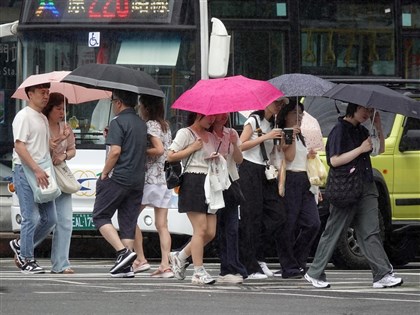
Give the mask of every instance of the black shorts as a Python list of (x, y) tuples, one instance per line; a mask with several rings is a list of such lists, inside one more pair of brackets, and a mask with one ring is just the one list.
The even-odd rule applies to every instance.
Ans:
[(139, 216), (141, 203), (143, 194), (143, 190), (133, 189), (124, 186), (117, 183), (110, 178), (103, 180), (99, 178), (96, 185), (96, 197), (93, 212), (93, 220), (94, 224), (97, 229), (106, 224), (112, 224), (111, 218), (118, 208), (118, 216), (117, 214), (120, 236), (121, 239), (134, 239), (138, 216)]
[(208, 209), (208, 204), (206, 204), (204, 185), (206, 174), (184, 173), (183, 178), (182, 184), (179, 191), (178, 208), (178, 212), (181, 213), (192, 212), (207, 213)]

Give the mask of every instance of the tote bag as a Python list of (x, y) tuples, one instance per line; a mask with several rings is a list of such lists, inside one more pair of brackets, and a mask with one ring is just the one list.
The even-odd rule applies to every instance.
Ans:
[(41, 160), (38, 164), (47, 174), (49, 183), (48, 187), (44, 188), (39, 187), (34, 173), (26, 164), (22, 164), (23, 169), (28, 182), (33, 192), (34, 200), (37, 203), (46, 203), (54, 200), (61, 195), (61, 191), (58, 186), (56, 181), (55, 176), (54, 170), (51, 158), (48, 156)]
[(69, 168), (66, 163), (67, 162), (63, 162), (57, 165), (54, 165), (54, 169), (58, 186), (63, 193), (71, 194), (76, 192), (80, 190), (81, 186), (79, 182), (78, 182)]

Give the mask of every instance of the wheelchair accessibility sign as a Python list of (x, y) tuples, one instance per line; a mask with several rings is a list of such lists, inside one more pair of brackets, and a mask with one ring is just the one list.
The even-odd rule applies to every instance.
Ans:
[(89, 32), (88, 47), (99, 47), (100, 45), (100, 32)]

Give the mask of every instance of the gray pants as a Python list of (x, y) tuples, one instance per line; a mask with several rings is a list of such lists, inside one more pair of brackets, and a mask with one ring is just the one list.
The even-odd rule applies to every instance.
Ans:
[(385, 252), (379, 233), (378, 206), (378, 193), (375, 183), (364, 183), (362, 198), (353, 206), (345, 209), (341, 209), (331, 206), (330, 213), (325, 229), (320, 239), (314, 259), (308, 271), (308, 275), (316, 279), (326, 280), (325, 269), (332, 255), (339, 237), (347, 223), (353, 222), (358, 244), (363, 254), (366, 258), (372, 271), (373, 277), (373, 282), (379, 281), (387, 274), (392, 272), (392, 267)]

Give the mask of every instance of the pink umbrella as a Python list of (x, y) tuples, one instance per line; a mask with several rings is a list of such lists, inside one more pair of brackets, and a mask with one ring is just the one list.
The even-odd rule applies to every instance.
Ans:
[(323, 137), (322, 133), (321, 128), (316, 118), (315, 118), (305, 111), (302, 119), (301, 128), (302, 133), (305, 138), (305, 142), (308, 149), (313, 149), (316, 151), (324, 151), (324, 146)]
[(25, 88), (31, 86), (44, 83), (51, 83), (50, 92), (58, 92), (66, 96), (71, 104), (75, 104), (102, 99), (111, 98), (112, 93), (108, 91), (96, 89), (92, 89), (69, 83), (60, 82), (64, 77), (68, 75), (71, 71), (55, 71), (47, 73), (32, 75), (25, 79), (12, 96), (14, 98), (25, 100), (29, 100), (25, 92)]
[(255, 80), (247, 78), (243, 76), (233, 76), (224, 78), (216, 79), (201, 80), (192, 88), (184, 93), (176, 100), (172, 106), (173, 109), (178, 109), (190, 111), (206, 115), (211, 115), (223, 113), (250, 110), (254, 110), (263, 109), (271, 103), (285, 94), (266, 81)]

